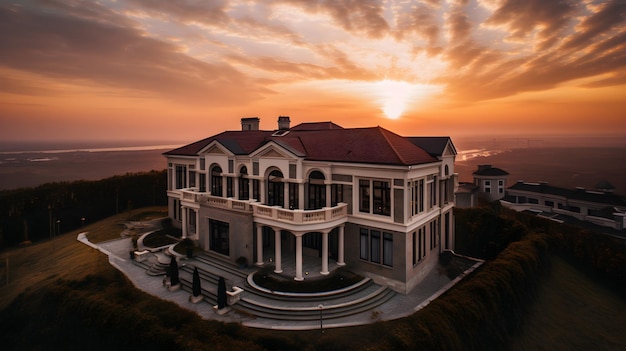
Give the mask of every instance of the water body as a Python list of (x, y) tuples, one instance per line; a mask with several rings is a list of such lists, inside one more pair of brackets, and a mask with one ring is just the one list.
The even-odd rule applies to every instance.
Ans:
[(56, 145), (26, 144), (8, 146), (4, 144), (0, 150), (0, 190), (5, 190), (26, 187), (33, 187), (50, 182), (85, 180), (97, 180), (117, 175), (155, 170), (162, 170), (166, 168), (166, 160), (162, 153), (182, 145), (180, 144), (165, 144), (161, 143), (150, 145), (89, 145), (85, 144), (77, 145)]

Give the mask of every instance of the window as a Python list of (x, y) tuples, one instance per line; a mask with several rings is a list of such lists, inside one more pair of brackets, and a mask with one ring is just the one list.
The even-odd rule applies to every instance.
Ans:
[(368, 180), (359, 180), (359, 211), (369, 213), (370, 211), (370, 181)]
[(295, 183), (289, 183), (289, 208), (292, 209), (298, 209), (299, 207), (299, 184)]
[(391, 233), (385, 233), (387, 232), (383, 233), (383, 264), (387, 266), (393, 266), (393, 237)]
[(189, 174), (189, 187), (192, 188), (196, 187), (196, 172), (194, 171), (190, 171)]
[(284, 192), (283, 173), (277, 170), (273, 170), (268, 177), (267, 201), (267, 205), (272, 206), (277, 206), (284, 207)]
[(545, 206), (554, 207), (554, 202), (552, 201), (545, 200)]
[(437, 204), (437, 178), (433, 176), (429, 176), (428, 178), (429, 178), (427, 182), (428, 195), (429, 205), (429, 209), (435, 207)]
[(437, 220), (434, 220), (429, 223), (430, 235), (430, 250), (432, 250), (438, 246), (439, 227), (438, 222)]
[(238, 192), (239, 190), (238, 198), (241, 200), (248, 200), (250, 195), (249, 190), (250, 192), (249, 185), (249, 179), (245, 176), (247, 176), (247, 168), (248, 167), (244, 166), (240, 168), (240, 176), (238, 180), (239, 182), (239, 187)]
[[(389, 216), (391, 212), (391, 194), (390, 183), (387, 181), (383, 181), (375, 180), (373, 181), (362, 179), (359, 182), (359, 212), (371, 213)], [(369, 206), (371, 202), (374, 206)]]
[(331, 187), (331, 206), (337, 206), (338, 203), (342, 203), (344, 201), (343, 198), (343, 184), (332, 184)]
[(182, 189), (187, 187), (187, 180), (186, 178), (187, 174), (187, 170), (186, 166), (182, 165), (176, 165), (176, 173), (175, 177), (176, 185), (176, 189)]
[(365, 260), (369, 260), (369, 232), (366, 228), (361, 228), (360, 231), (360, 259)]
[(231, 177), (227, 177), (226, 179), (227, 183), (226, 188), (227, 186), (227, 197), (228, 197), (232, 198), (234, 195), (233, 182), (233, 178)]
[(389, 182), (383, 181), (373, 181), (373, 209), (375, 214), (390, 216), (390, 203), (391, 202), (390, 195), (391, 192)]
[(229, 224), (221, 221), (209, 219), (210, 243), (210, 250), (211, 250), (224, 255), (229, 255)]
[(309, 179), (308, 191), (309, 195), (309, 200), (308, 209), (320, 209), (326, 206), (326, 186), (324, 183), (325, 176), (319, 171), (315, 171), (310, 174)]
[(498, 183), (498, 191), (500, 194), (504, 193), (504, 182), (503, 180), (499, 180)]
[(425, 231), (426, 233), (425, 227), (421, 227), (415, 232), (413, 232), (413, 263), (414, 265), (421, 261), (426, 255), (425, 244), (426, 243), (425, 236)]
[(538, 199), (534, 198), (528, 198), (527, 201), (528, 203), (533, 204), (537, 204), (539, 203)]
[(380, 263), (381, 261), (381, 235), (380, 231), (372, 230), (370, 233), (371, 252), (370, 256), (370, 260), (371, 262)]
[(205, 170), (205, 160), (203, 157), (199, 159), (199, 166), (200, 170)]
[(424, 210), (424, 180), (422, 179), (419, 180), (418, 193), (418, 203), (419, 209), (418, 207), (418, 212), (423, 212)]
[(260, 185), (260, 181), (257, 179), (253, 179), (252, 183), (253, 187), (253, 198), (258, 201), (260, 201), (260, 195), (259, 191)]
[(199, 176), (199, 191), (202, 192), (206, 192), (206, 174), (204, 173), (200, 173)]
[(360, 258), (363, 260), (378, 264), (382, 264), (391, 267), (393, 266), (393, 237), (392, 233), (384, 232), (377, 230), (370, 230), (366, 228), (360, 228)]
[(214, 166), (211, 172), (211, 195), (216, 196), (222, 196), (223, 194), (222, 179), (222, 171), (220, 167), (218, 166)]

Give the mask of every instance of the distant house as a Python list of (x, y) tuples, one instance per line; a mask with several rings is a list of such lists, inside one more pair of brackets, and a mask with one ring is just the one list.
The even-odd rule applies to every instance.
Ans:
[(619, 230), (626, 228), (626, 199), (611, 192), (615, 188), (605, 181), (599, 184), (602, 189), (588, 190), (583, 188), (567, 189), (553, 186), (543, 182), (539, 183), (528, 183), (520, 181), (507, 189), (506, 195), (500, 202), (505, 206), (518, 211), (529, 210), (556, 221), (562, 221), (566, 218), (559, 215), (572, 217), (582, 221), (587, 221), (594, 224)]
[(242, 129), (238, 131), (226, 131), (167, 152), (169, 215), (182, 230), (183, 236), (191, 238), (217, 259), (235, 262), (244, 258), (258, 266), (273, 264), (276, 272), (282, 272), (288, 262), (293, 262), (296, 282), (305, 279), (304, 265), (308, 262), (321, 263), (321, 274), (329, 274), (329, 267), (348, 265), (351, 269), (403, 293), (408, 293), (436, 264), (439, 253), (446, 249), (453, 249), (455, 240), (453, 211), (456, 176), (454, 169), (456, 150), (449, 137), (404, 137), (380, 127), (360, 128), (344, 128), (332, 122), (304, 123), (290, 128), (290, 117), (280, 116), (277, 130), (259, 130), (259, 117), (241, 119)]
[(473, 172), (474, 183), (478, 188), (481, 197), (490, 202), (498, 200), (504, 197), (507, 184), (507, 180), (509, 173), (499, 168), (492, 167), (491, 165), (479, 165), (477, 170)]

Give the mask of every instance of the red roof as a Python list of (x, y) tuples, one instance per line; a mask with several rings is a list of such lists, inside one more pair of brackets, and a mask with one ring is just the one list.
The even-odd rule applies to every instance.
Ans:
[(439, 161), (406, 138), (380, 127), (360, 128), (345, 129), (331, 122), (302, 124), (290, 129), (288, 133), (278, 136), (272, 131), (227, 131), (216, 135), (165, 153), (163, 155), (171, 155), (194, 156), (213, 141), (217, 141), (232, 152), (239, 155), (249, 154), (265, 144), (272, 141), (307, 160), (375, 164), (402, 165), (414, 165)]

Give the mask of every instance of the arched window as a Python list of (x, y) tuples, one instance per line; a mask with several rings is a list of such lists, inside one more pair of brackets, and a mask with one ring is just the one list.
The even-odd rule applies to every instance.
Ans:
[(214, 166), (211, 171), (211, 195), (216, 196), (222, 196), (223, 194), (222, 177), (222, 170), (220, 166)]
[(447, 176), (445, 177), (449, 176), (449, 166), (447, 165), (445, 165), (444, 172), (444, 176)]
[(249, 200), (250, 195), (249, 190), (249, 184), (250, 180), (247, 177), (247, 167), (243, 165), (240, 169), (239, 182), (239, 191), (238, 198), (241, 200)]
[(319, 171), (314, 171), (309, 174), (308, 189), (308, 209), (320, 209), (326, 206), (326, 186), (324, 183), (325, 178), (323, 173)]
[(267, 198), (267, 205), (272, 206), (284, 206), (284, 193), (283, 174), (278, 170), (274, 170), (268, 175)]

